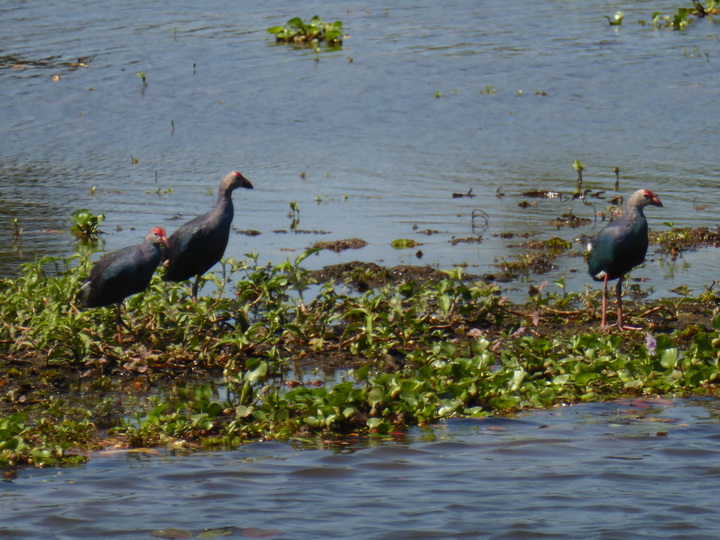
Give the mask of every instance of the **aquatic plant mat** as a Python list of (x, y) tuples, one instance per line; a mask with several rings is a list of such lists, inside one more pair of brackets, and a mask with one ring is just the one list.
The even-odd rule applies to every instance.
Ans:
[(516, 410), (630, 396), (716, 394), (720, 369), (719, 298), (713, 285), (696, 294), (684, 289), (672, 298), (644, 303), (639, 285), (631, 282), (624, 304), (631, 323), (646, 328), (638, 332), (599, 329), (600, 286), (590, 284), (583, 292), (566, 292), (562, 281), (531, 288), (525, 304), (511, 304), (492, 281), (464, 275), (461, 269), (446, 271), (425, 267), (386, 268), (366, 263), (351, 263), (312, 272), (302, 267), (306, 255), (276, 266), (261, 266), (255, 258), (224, 261), (218, 272), (206, 275), (197, 304), (189, 299), (189, 284), (167, 284), (156, 274), (148, 290), (128, 299), (123, 311), (122, 343), (118, 339), (113, 307), (79, 311), (73, 299), (90, 264), (87, 256), (41, 260), (23, 267), (17, 278), (0, 280), (0, 463), (10, 477), (20, 465), (55, 465), (81, 462), (95, 449), (134, 451), (159, 445), (177, 451), (202, 447), (231, 448), (250, 440), (270, 439), (323, 441), (331, 445), (350, 437), (391, 437), (411, 425), (427, 425), (452, 416), (482, 417)]

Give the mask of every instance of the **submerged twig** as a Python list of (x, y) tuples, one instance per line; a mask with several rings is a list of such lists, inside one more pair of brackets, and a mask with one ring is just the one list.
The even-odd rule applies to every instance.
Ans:
[(476, 217), (481, 216), (484, 220), (484, 224), (482, 228), (485, 229), (489, 228), (489, 215), (484, 211), (480, 209), (473, 209), (471, 219), (471, 226), (474, 233), (476, 228), (475, 221)]

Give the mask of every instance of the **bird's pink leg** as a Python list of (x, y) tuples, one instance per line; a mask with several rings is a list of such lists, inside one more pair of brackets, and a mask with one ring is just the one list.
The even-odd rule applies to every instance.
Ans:
[(621, 294), (622, 292), (622, 282), (624, 278), (623, 274), (619, 279), (616, 287), (617, 303), (618, 316), (617, 321), (617, 326), (619, 330), (642, 330), (642, 327), (630, 326), (624, 324), (624, 319), (623, 314)]
[(603, 287), (602, 304), (602, 319), (601, 326), (603, 329), (606, 325), (606, 320), (607, 298), (607, 291), (608, 277), (607, 273), (604, 277)]
[(623, 315), (622, 306), (622, 300), (621, 296), (622, 292), (622, 283), (625, 275), (621, 275), (618, 279), (616, 287), (617, 307), (618, 316), (617, 317), (617, 327), (622, 330), (624, 327)]

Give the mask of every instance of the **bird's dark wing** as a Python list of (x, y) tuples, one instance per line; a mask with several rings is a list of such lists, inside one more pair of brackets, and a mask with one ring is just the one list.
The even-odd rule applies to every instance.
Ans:
[(98, 307), (120, 302), (127, 297), (142, 291), (147, 287), (161, 259), (161, 250), (159, 246), (148, 244), (126, 247), (106, 255), (99, 260), (93, 268), (87, 280), (81, 288), (80, 299), (85, 307)]
[(227, 246), (233, 214), (232, 204), (224, 207), (217, 207), (207, 213), (197, 217), (182, 226), (169, 237), (170, 257), (166, 272), (162, 278), (167, 281), (182, 281), (205, 272), (220, 260), (224, 253)]
[(616, 279), (644, 261), (648, 246), (647, 223), (644, 218), (630, 221), (625, 219), (617, 219), (604, 228), (590, 243), (590, 249), (588, 257), (589, 273), (595, 280), (603, 280), (606, 273), (610, 280)]

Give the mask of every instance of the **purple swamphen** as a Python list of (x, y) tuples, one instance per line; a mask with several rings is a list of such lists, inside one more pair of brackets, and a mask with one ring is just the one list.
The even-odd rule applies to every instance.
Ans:
[(169, 238), (170, 248), (166, 271), (161, 278), (166, 281), (183, 281), (195, 277), (192, 287), (192, 300), (196, 301), (200, 277), (222, 258), (228, 243), (231, 225), (234, 215), (234, 208), (232, 200), (232, 192), (237, 188), (253, 189), (253, 185), (240, 172), (232, 172), (221, 180), (216, 204), (210, 211), (191, 220), (180, 227)]
[(589, 272), (595, 281), (603, 281), (602, 327), (606, 327), (607, 293), (608, 281), (618, 279), (616, 289), (618, 314), (617, 319), (617, 327), (622, 330), (632, 328), (624, 326), (621, 297), (622, 282), (626, 273), (643, 263), (648, 247), (648, 227), (643, 208), (649, 205), (663, 207), (662, 202), (649, 190), (643, 189), (634, 192), (628, 201), (626, 213), (603, 228), (587, 245)]
[(116, 321), (118, 332), (118, 340), (122, 343), (120, 307), (124, 299), (147, 288), (156, 269), (163, 258), (163, 251), (169, 246), (164, 228), (156, 227), (145, 237), (143, 244), (125, 247), (105, 255), (94, 265), (87, 279), (81, 286), (77, 296), (78, 302), (85, 308), (90, 308), (116, 305)]

